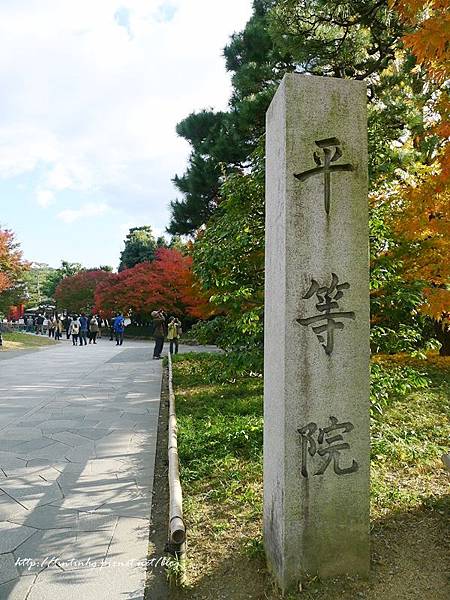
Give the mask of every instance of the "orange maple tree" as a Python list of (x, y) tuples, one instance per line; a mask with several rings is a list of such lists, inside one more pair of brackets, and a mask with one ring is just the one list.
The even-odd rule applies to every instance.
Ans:
[(427, 282), (424, 290), (425, 302), (421, 311), (438, 320), (444, 320), (450, 311), (450, 259), (450, 101), (448, 87), (450, 76), (450, 6), (447, 0), (390, 0), (390, 4), (400, 15), (404, 22), (411, 30), (403, 39), (404, 46), (415, 56), (418, 67), (425, 70), (430, 81), (437, 89), (429, 116), (430, 123), (424, 135), (438, 137), (438, 142), (432, 164), (425, 167), (412, 177), (408, 185), (403, 185), (399, 191), (401, 199), (395, 221), (395, 229), (414, 245), (415, 251), (404, 259), (405, 278)]
[(125, 314), (149, 315), (155, 309), (163, 308), (169, 313), (179, 317), (187, 315), (196, 318), (204, 318), (210, 315), (210, 310), (207, 300), (202, 293), (192, 274), (192, 260), (191, 256), (185, 256), (175, 249), (160, 248), (157, 252), (155, 260), (151, 262), (143, 262), (110, 277), (108, 281), (98, 285), (95, 294), (96, 309), (105, 316), (121, 311)]
[(11, 288), (17, 280), (29, 266), (27, 262), (23, 260), (23, 255), (12, 231), (5, 229), (0, 229), (0, 293), (1, 293)]

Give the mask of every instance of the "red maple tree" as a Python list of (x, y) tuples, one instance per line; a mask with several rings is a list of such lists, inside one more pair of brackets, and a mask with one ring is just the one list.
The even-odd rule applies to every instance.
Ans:
[(97, 286), (102, 283), (106, 283), (114, 277), (112, 273), (98, 269), (81, 271), (73, 276), (66, 277), (60, 282), (55, 291), (55, 297), (60, 308), (76, 313), (93, 311), (94, 306), (94, 296)]
[(207, 300), (202, 294), (193, 277), (192, 270), (192, 260), (191, 256), (185, 256), (175, 249), (161, 248), (157, 251), (155, 261), (138, 264), (115, 275), (97, 287), (95, 295), (95, 306), (105, 316), (121, 311), (125, 314), (149, 315), (155, 309), (164, 308), (166, 312), (180, 317), (185, 315), (197, 318), (204, 318), (210, 315), (211, 311)]

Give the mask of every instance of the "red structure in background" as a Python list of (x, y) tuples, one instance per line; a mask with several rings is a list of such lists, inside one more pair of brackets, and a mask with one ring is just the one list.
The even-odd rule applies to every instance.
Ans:
[(12, 321), (16, 321), (22, 318), (23, 318), (25, 310), (24, 305), (25, 304), (21, 304), (19, 305), (10, 307), (8, 316), (8, 320)]

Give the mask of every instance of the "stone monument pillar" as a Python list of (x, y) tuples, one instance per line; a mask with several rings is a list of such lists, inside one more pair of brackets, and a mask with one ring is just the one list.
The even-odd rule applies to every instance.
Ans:
[(269, 564), (282, 589), (287, 590), (308, 574), (329, 577), (347, 574), (367, 575), (369, 567), (369, 311), (366, 88), (363, 82), (288, 73), (284, 78), (267, 112), (266, 184), (265, 386), (264, 399), (264, 520), (265, 547)]

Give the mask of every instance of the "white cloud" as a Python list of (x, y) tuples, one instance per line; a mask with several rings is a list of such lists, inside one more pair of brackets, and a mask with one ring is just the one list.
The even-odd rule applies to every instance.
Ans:
[[(8, 116), (2, 105), (2, 101), (6, 103), (6, 98), (8, 94), (8, 89), (5, 84), (0, 102), (0, 177), (5, 179), (27, 173), (33, 172), (41, 161), (50, 163), (58, 157), (58, 143), (53, 133), (48, 129), (43, 129), (35, 122), (24, 120), (20, 122), (21, 117), (14, 111)], [(0, 70), (0, 84), (4, 83)]]
[(47, 208), (54, 200), (54, 193), (48, 190), (41, 190), (43, 189), (37, 191), (37, 201), (38, 205), (44, 208)]
[(188, 150), (187, 144), (176, 136), (174, 125), (192, 111), (207, 107), (226, 108), (230, 90), (229, 78), (225, 76), (222, 49), (234, 31), (242, 28), (250, 14), (251, 0), (112, 0), (15, 0), (11, 2), (0, 0), (0, 83), (2, 90), (0, 101), (0, 178), (31, 174), (37, 203), (46, 207), (53, 199), (56, 205), (62, 192), (76, 192), (83, 206), (60, 211), (58, 217), (66, 222), (73, 222), (89, 203), (89, 194), (101, 195), (111, 207), (122, 210), (128, 218), (139, 220), (145, 213), (161, 230), (168, 223), (167, 205), (176, 194), (170, 181), (174, 174), (183, 172)]
[(90, 203), (82, 205), (79, 209), (67, 209), (62, 211), (57, 214), (57, 218), (68, 224), (70, 224), (74, 222), (84, 218), (95, 217), (99, 216), (111, 211), (111, 207), (105, 203), (99, 204), (95, 204)]
[(61, 191), (69, 188), (73, 185), (74, 181), (73, 177), (69, 173), (67, 165), (60, 164), (56, 163), (52, 170), (48, 174), (47, 178), (47, 182), (48, 186), (57, 191)]

